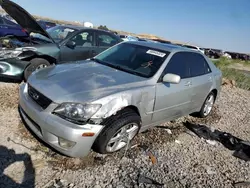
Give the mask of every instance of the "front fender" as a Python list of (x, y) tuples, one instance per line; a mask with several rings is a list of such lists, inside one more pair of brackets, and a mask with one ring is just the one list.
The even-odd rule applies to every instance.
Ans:
[(4, 59), (0, 60), (0, 81), (9, 82), (21, 81), (23, 80), (23, 76), (25, 68), (29, 65), (29, 63), (28, 61), (24, 61), (14, 58), (10, 58), (12, 59)]
[(24, 61), (29, 61), (38, 55), (37, 54), (37, 53), (33, 51), (23, 51), (18, 57), (19, 60)]
[(153, 86), (149, 86), (147, 87), (143, 87), (125, 91), (117, 93), (114, 94), (98, 100), (93, 102), (94, 103), (98, 104), (102, 104), (102, 106), (98, 111), (91, 119), (100, 120), (105, 119), (113, 115), (114, 115), (122, 109), (127, 107), (132, 106), (137, 108), (140, 115), (143, 123), (148, 123), (146, 122), (150, 121), (151, 113), (153, 110), (155, 94), (155, 87)]
[(98, 111), (92, 118), (95, 119), (104, 119), (116, 114), (117, 112), (126, 107), (131, 105), (136, 106), (140, 105), (141, 99), (141, 92), (139, 89), (138, 91), (130, 92), (124, 92), (118, 93), (105, 97), (94, 102), (92, 103), (101, 104), (102, 104), (102, 106)]

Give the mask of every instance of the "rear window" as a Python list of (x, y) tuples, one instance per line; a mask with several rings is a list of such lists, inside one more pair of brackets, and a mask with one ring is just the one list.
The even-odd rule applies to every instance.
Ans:
[(120, 43), (120, 44), (113, 47), (96, 56), (95, 58), (106, 63), (114, 66), (118, 66), (125, 71), (133, 73), (143, 77), (147, 77), (148, 78), (153, 76), (159, 69), (163, 63), (170, 53), (170, 52), (152, 48), (140, 45), (128, 43)]
[(17, 24), (7, 19), (4, 20), (7, 25), (16, 26)]
[(56, 26), (56, 24), (51, 22), (46, 22), (45, 21), (46, 25), (51, 26)]

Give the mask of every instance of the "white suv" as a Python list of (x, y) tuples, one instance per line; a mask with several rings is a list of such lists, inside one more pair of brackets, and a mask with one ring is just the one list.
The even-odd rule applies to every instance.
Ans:
[(189, 45), (181, 45), (188, 48), (197, 50), (203, 53), (204, 54), (205, 54), (205, 50), (204, 49), (197, 46)]

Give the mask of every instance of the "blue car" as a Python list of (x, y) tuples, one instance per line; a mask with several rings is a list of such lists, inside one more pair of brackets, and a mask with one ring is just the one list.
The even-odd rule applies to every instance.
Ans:
[(24, 29), (19, 25), (1, 16), (0, 17), (0, 37), (2, 37), (10, 35), (18, 36), (23, 37), (28, 36), (28, 35)]

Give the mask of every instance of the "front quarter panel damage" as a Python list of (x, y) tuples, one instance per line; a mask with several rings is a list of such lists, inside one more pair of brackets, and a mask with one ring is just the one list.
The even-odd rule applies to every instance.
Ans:
[[(60, 50), (56, 45), (57, 44), (46, 44), (42, 45), (37, 45), (34, 47), (27, 47), (23, 48), (23, 52), (24, 53), (20, 54), (19, 58), (23, 60), (28, 60), (28, 61), (32, 59), (32, 58), (39, 57), (44, 58), (50, 61), (51, 58), (56, 59), (58, 59), (59, 58)], [(48, 58), (50, 59), (47, 59)]]
[(155, 87), (153, 86), (149, 86), (151, 87), (146, 87), (127, 91), (125, 92), (117, 93), (113, 95), (103, 98), (94, 102), (94, 103), (98, 104), (102, 104), (102, 106), (94, 116), (90, 119), (96, 123), (100, 123), (105, 119), (115, 114), (124, 108), (132, 106), (137, 108), (142, 120), (142, 124), (149, 123), (150, 123), (151, 119), (151, 113), (153, 110), (155, 95)]

